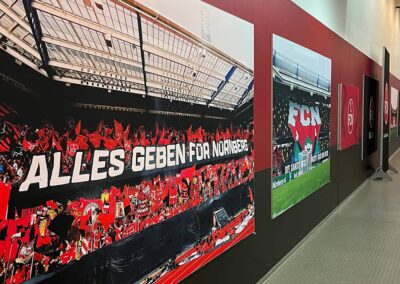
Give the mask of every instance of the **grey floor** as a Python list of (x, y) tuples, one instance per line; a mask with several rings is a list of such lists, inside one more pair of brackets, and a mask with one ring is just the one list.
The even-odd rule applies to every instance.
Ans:
[[(264, 283), (266, 284), (305, 283), (400, 283), (400, 174), (391, 173), (392, 181), (369, 181), (351, 197), (332, 215), (289, 257), (283, 263)], [(400, 169), (400, 154), (396, 154), (391, 161), (394, 168)]]

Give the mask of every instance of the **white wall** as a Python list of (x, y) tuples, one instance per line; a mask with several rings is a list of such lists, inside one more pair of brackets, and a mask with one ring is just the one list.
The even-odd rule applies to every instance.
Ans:
[(400, 79), (400, 9), (395, 10), (395, 0), (291, 0), (336, 33), (379, 64), (382, 64), (382, 47), (385, 46), (389, 51), (391, 55), (391, 73)]

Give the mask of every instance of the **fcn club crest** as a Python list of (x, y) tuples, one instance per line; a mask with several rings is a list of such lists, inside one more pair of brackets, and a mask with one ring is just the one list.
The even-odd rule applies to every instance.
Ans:
[(350, 99), (348, 103), (348, 111), (347, 115), (348, 127), (348, 133), (351, 134), (353, 133), (354, 127), (354, 106), (353, 99)]

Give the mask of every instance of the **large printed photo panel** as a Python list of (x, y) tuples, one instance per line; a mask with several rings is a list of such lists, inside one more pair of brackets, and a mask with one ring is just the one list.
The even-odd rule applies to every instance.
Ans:
[(331, 95), (331, 60), (321, 55), (281, 37), (273, 34), (273, 120), (272, 135), (273, 139), (272, 202), (272, 218), (276, 217), (319, 189), (330, 181), (330, 117)]
[[(253, 25), (199, 0), (139, 1), (92, 1), (72, 0), (56, 6), (57, 1), (35, 1), (44, 37), (52, 41), (44, 43), (49, 50), (50, 66), (60, 84), (60, 92), (28, 94), (29, 86), (19, 82), (17, 78), (0, 77), (1, 98), (0, 103), (0, 283), (149, 283), (179, 283), (185, 278), (251, 234), (255, 232), (254, 191), (254, 117), (253, 113), (254, 77)], [(85, 17), (86, 28), (69, 20), (74, 18)], [(23, 3), (16, 3), (15, 8), (23, 11)], [(115, 34), (101, 33), (116, 28)], [(67, 68), (78, 64), (90, 67)], [(180, 9), (180, 5), (188, 5), (191, 9)], [(7, 74), (7, 70), (0, 70), (0, 74)], [(97, 52), (92, 46), (98, 43)]]

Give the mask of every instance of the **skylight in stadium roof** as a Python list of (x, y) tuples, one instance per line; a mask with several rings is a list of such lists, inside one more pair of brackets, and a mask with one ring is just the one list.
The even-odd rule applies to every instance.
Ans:
[[(55, 0), (33, 0), (32, 7), (36, 10), (42, 33), (41, 41), (45, 43), (49, 59), (48, 64), (55, 74), (54, 79), (69, 83), (73, 83), (124, 91), (140, 94), (144, 94), (193, 103), (204, 104), (221, 108), (232, 109), (249, 100), (253, 95), (252, 81), (254, 72), (241, 65), (211, 46), (205, 46), (194, 36), (169, 21), (159, 18), (157, 14), (149, 9), (137, 6), (132, 1), (72, 0), (67, 1)], [(41, 66), (41, 57), (25, 14), (25, 9), (21, 1), (9, 0), (0, 0), (0, 33), (15, 41), (15, 49), (8, 52), (18, 52), (26, 58), (35, 58), (36, 65)]]
[(36, 44), (32, 34), (30, 26), (26, 18), (26, 16), (22, 1), (12, 0), (0, 0), (0, 37), (5, 39), (6, 52), (13, 56), (17, 59), (45, 75), (44, 70), (40, 70), (39, 68), (42, 64), (40, 56), (37, 50)]

